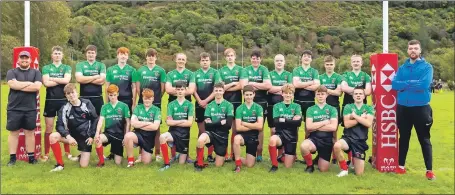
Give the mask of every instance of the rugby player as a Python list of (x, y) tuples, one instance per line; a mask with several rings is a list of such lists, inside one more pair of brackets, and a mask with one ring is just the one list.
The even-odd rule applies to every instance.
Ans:
[(218, 83), (214, 85), (214, 90), (215, 100), (211, 101), (206, 107), (204, 115), (205, 119), (206, 131), (201, 134), (198, 139), (197, 146), (197, 163), (195, 169), (197, 171), (201, 171), (204, 166), (203, 159), (204, 145), (209, 147), (213, 147), (216, 155), (215, 160), (215, 166), (219, 167), (223, 165), (225, 160), (225, 156), (227, 152), (229, 132), (231, 128), (234, 116), (233, 105), (229, 102), (223, 98), (224, 92), (224, 83)]
[[(97, 123), (99, 118), (93, 105), (89, 100), (79, 98), (76, 87), (73, 83), (69, 83), (64, 88), (64, 93), (68, 101), (58, 112), (56, 126), (57, 132), (52, 133), (50, 136), (50, 145), (54, 154), (57, 163), (51, 172), (60, 171), (64, 170), (64, 165), (59, 142), (65, 143), (77, 147), (81, 154), (79, 161), (80, 167), (87, 167), (89, 163), (92, 146), (96, 132)], [(104, 161), (104, 157), (102, 151), (97, 150), (99, 161), (98, 165)]]
[[(119, 94), (119, 87), (113, 84), (111, 84), (107, 89), (107, 95), (110, 101), (104, 105), (103, 105), (96, 130), (96, 134), (95, 138), (97, 151), (102, 149), (102, 147), (111, 144), (110, 153), (115, 155), (114, 160), (117, 165), (120, 165), (122, 160), (123, 154), (123, 140), (126, 133), (130, 131), (130, 111), (128, 105), (118, 100)], [(105, 122), (104, 133), (100, 133), (104, 121)], [(104, 166), (104, 161), (97, 166)]]
[[(262, 107), (264, 112), (262, 116), (267, 116), (267, 92), (272, 86), (268, 69), (264, 66), (260, 64), (261, 62), (261, 53), (259, 50), (255, 50), (250, 54), (251, 65), (245, 68), (245, 72), (248, 82), (244, 83), (245, 86), (247, 84), (255, 88), (255, 93), (254, 102), (258, 104)], [(264, 129), (260, 130), (258, 135), (259, 143), (257, 151), (256, 162), (262, 162), (263, 138), (263, 130)]]
[(167, 146), (171, 147), (175, 145), (176, 151), (180, 154), (178, 158), (179, 163), (183, 164), (187, 161), (187, 157), (189, 145), (190, 133), (190, 129), (192, 125), (194, 116), (194, 105), (190, 101), (185, 98), (187, 91), (186, 82), (182, 81), (176, 81), (174, 89), (178, 98), (168, 104), (167, 109), (167, 116), (166, 123), (169, 127), (169, 131), (165, 133), (160, 135), (160, 146), (164, 161), (164, 164), (160, 171), (163, 171), (170, 168), (170, 163)]
[(141, 162), (147, 164), (151, 162), (153, 150), (155, 146), (155, 137), (157, 134), (161, 121), (161, 112), (160, 108), (153, 104), (154, 98), (154, 91), (150, 89), (146, 88), (142, 90), (142, 94), (141, 99), (144, 101), (140, 104), (138, 104), (133, 112), (131, 119), (131, 124), (134, 128), (134, 132), (129, 132), (125, 134), (124, 142), (126, 149), (128, 161), (127, 167), (131, 167), (134, 166), (134, 156), (133, 152), (134, 146), (140, 146), (142, 152), (140, 153), (141, 157)]
[[(42, 75), (43, 83), (46, 88), (46, 95), (45, 106), (43, 114), (45, 118), (45, 122), (46, 128), (45, 127), (44, 145), (45, 153), (40, 159), (45, 162), (49, 160), (49, 150), (50, 148), (49, 137), (52, 132), (54, 128), (54, 119), (61, 107), (67, 103), (63, 90), (66, 84), (70, 82), (71, 78), (71, 74), (72, 68), (68, 65), (62, 64), (63, 52), (63, 48), (59, 46), (54, 46), (52, 49), (51, 59), (52, 57), (52, 63), (44, 66), (42, 69)], [(70, 148), (68, 144), (64, 144), (65, 151), (65, 155), (71, 160), (75, 161), (79, 158), (73, 157), (70, 153)]]
[[(250, 85), (246, 85), (243, 89), (243, 94), (245, 101), (243, 104), (238, 107), (235, 116), (235, 120), (238, 133), (234, 138), (234, 146), (235, 164), (236, 166), (234, 170), (237, 173), (241, 171), (242, 164), (246, 164), (247, 167), (253, 167), (256, 161), (257, 147), (259, 143), (258, 138), (259, 131), (262, 131), (263, 127), (263, 110), (261, 106), (253, 101), (255, 94), (254, 87)], [(240, 152), (241, 146), (246, 146), (246, 158), (240, 158)]]
[(301, 108), (299, 104), (292, 102), (295, 90), (292, 84), (285, 84), (282, 88), (282, 96), (283, 101), (274, 105), (273, 108), (273, 119), (276, 126), (276, 132), (270, 137), (269, 144), (269, 149), (270, 157), (272, 162), (272, 166), (269, 172), (274, 172), (278, 170), (277, 147), (284, 148), (285, 155), (284, 159), (284, 163), (286, 168), (290, 168), (294, 162), (296, 153), (296, 148), (298, 139), (297, 134), (299, 127), (301, 126), (302, 118)]
[(356, 175), (361, 175), (364, 171), (365, 151), (369, 148), (366, 142), (368, 138), (368, 130), (372, 125), (375, 109), (371, 106), (364, 103), (364, 99), (366, 98), (365, 91), (361, 86), (356, 86), (352, 94), (354, 99), (354, 103), (346, 105), (343, 112), (344, 128), (343, 135), (334, 145), (334, 149), (338, 159), (341, 172), (336, 176), (341, 177), (348, 175), (348, 166), (343, 156), (343, 151), (352, 151), (353, 157), (353, 162)]
[(317, 104), (307, 109), (306, 120), (306, 125), (307, 129), (310, 134), (308, 138), (303, 141), (300, 147), (302, 156), (305, 160), (307, 165), (305, 172), (311, 173), (314, 172), (314, 168), (313, 164), (312, 153), (317, 151), (320, 158), (317, 160), (318, 165), (318, 169), (322, 172), (327, 172), (330, 166), (330, 161), (333, 145), (333, 132), (336, 132), (338, 125), (338, 113), (336, 108), (326, 103), (326, 99), (328, 95), (328, 91), (325, 86), (321, 85), (316, 91)]

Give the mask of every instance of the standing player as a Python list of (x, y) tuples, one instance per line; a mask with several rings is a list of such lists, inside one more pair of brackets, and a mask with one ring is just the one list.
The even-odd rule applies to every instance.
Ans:
[[(146, 65), (139, 68), (134, 76), (135, 77), (136, 85), (137, 89), (136, 90), (138, 98), (139, 96), (138, 104), (143, 104), (143, 99), (141, 95), (146, 87), (147, 88), (153, 90), (154, 94), (154, 99), (153, 104), (161, 110), (161, 103), (162, 97), (164, 93), (166, 80), (166, 73), (163, 68), (156, 64), (157, 56), (157, 51), (154, 49), (148, 49), (146, 53)], [(162, 158), (158, 155), (160, 154), (159, 143), (160, 128), (158, 126), (158, 130), (153, 132), (157, 134), (155, 137), (155, 151), (156, 159)], [(136, 162), (141, 162), (141, 154), (139, 156)], [(140, 149), (140, 153), (143, 151)]]
[(88, 99), (92, 103), (95, 108), (98, 115), (100, 114), (101, 108), (104, 103), (102, 95), (102, 86), (105, 82), (106, 78), (106, 68), (104, 64), (96, 60), (97, 50), (96, 46), (92, 45), (88, 45), (85, 50), (86, 54), (87, 61), (79, 62), (76, 66), (76, 70), (75, 77), (77, 82), (80, 83), (80, 92), (81, 98)]
[(194, 108), (192, 103), (185, 98), (186, 93), (187, 95), (186, 83), (183, 81), (176, 81), (174, 89), (177, 95), (177, 99), (169, 103), (167, 109), (167, 115), (166, 123), (169, 127), (169, 131), (165, 133), (160, 135), (160, 146), (162, 154), (163, 154), (164, 164), (160, 171), (163, 171), (170, 168), (170, 163), (167, 145), (172, 148), (175, 144), (176, 152), (180, 153), (178, 160), (180, 164), (184, 164), (187, 160), (188, 148), (189, 148), (190, 130), (193, 122), (194, 112)]
[[(94, 107), (89, 100), (79, 98), (75, 84), (69, 83), (64, 88), (64, 93), (68, 101), (58, 112), (58, 117), (56, 125), (57, 132), (52, 133), (50, 136), (50, 144), (56, 160), (57, 164), (50, 172), (61, 171), (64, 169), (64, 163), (62, 157), (61, 150), (59, 142), (69, 144), (77, 147), (81, 154), (79, 161), (80, 167), (87, 167), (89, 163), (93, 140), (96, 130), (98, 120), (98, 116)], [(97, 149), (98, 157), (100, 161), (98, 164), (104, 161), (103, 152)]]
[(37, 163), (34, 152), (35, 150), (35, 136), (34, 129), (36, 128), (37, 106), (36, 99), (37, 93), (40, 89), (42, 84), (41, 82), (42, 78), (41, 73), (37, 70), (30, 68), (31, 60), (31, 54), (27, 51), (21, 51), (19, 54), (18, 67), (14, 69), (8, 70), (6, 77), (8, 85), (10, 89), (8, 96), (7, 113), (7, 121), (6, 128), (10, 133), (8, 137), (8, 144), (10, 159), (7, 165), (12, 167), (16, 162), (16, 155), (19, 139), (19, 130), (23, 128), (25, 136), (25, 142), (27, 154), (29, 159), (29, 163), (33, 164)]
[[(255, 163), (255, 158), (257, 150), (258, 143), (258, 137), (259, 131), (262, 131), (263, 127), (263, 110), (261, 106), (253, 101), (255, 94), (254, 87), (250, 85), (246, 85), (243, 89), (243, 93), (245, 101), (242, 105), (237, 108), (236, 115), (236, 125), (238, 133), (234, 138), (234, 146), (235, 164), (236, 166), (234, 170), (236, 172), (240, 172), (242, 164), (246, 164), (247, 167), (253, 167)], [(240, 149), (241, 146), (246, 146), (246, 158), (241, 158), (240, 155), (241, 152)]]
[[(327, 88), (327, 92), (328, 96), (326, 100), (327, 104), (328, 104), (333, 107), (336, 108), (338, 115), (337, 113), (338, 119), (338, 124), (340, 124), (342, 120), (342, 117), (340, 111), (340, 105), (339, 98), (342, 94), (341, 87), (341, 82), (343, 81), (343, 77), (334, 71), (335, 67), (335, 58), (331, 56), (325, 56), (324, 61), (325, 73), (319, 76), (320, 83)], [(332, 163), (336, 165), (336, 157), (334, 151), (332, 154)], [(334, 132), (333, 133), (333, 142), (334, 144), (337, 140), (337, 131), (336, 131)]]
[(135, 109), (132, 115), (131, 120), (131, 124), (134, 128), (134, 132), (129, 132), (125, 134), (124, 142), (126, 149), (128, 161), (127, 167), (131, 167), (134, 166), (134, 161), (133, 150), (135, 145), (139, 145), (142, 150), (140, 154), (143, 163), (146, 164), (150, 163), (152, 158), (153, 149), (155, 145), (155, 137), (160, 125), (161, 121), (161, 111), (159, 107), (153, 105), (154, 95), (154, 91), (150, 89), (146, 88), (142, 90), (142, 97), (143, 103), (139, 104)]
[[(45, 118), (45, 122), (46, 126), (44, 142), (45, 146), (45, 153), (42, 157), (42, 161), (46, 162), (49, 158), (49, 150), (50, 148), (49, 137), (53, 130), (54, 126), (54, 119), (61, 107), (66, 104), (67, 100), (63, 91), (65, 85), (69, 83), (71, 79), (71, 74), (72, 68), (68, 65), (62, 64), (63, 52), (63, 48), (59, 46), (52, 47), (52, 53), (51, 55), (53, 63), (46, 65), (42, 68), (42, 77), (44, 86), (46, 86), (46, 95), (45, 106), (43, 115)], [(70, 149), (69, 144), (64, 144), (65, 150), (65, 155), (71, 160), (75, 161), (79, 158), (73, 157), (70, 153)]]
[[(120, 47), (117, 51), (117, 55), (118, 63), (112, 66), (107, 69), (106, 84), (106, 95), (107, 93), (107, 88), (112, 84), (116, 85), (119, 89), (118, 96), (118, 100), (128, 105), (128, 107), (130, 110), (135, 107), (137, 94), (136, 91), (136, 81), (134, 76), (132, 76), (136, 74), (136, 69), (128, 64), (127, 63), (128, 58), (130, 52), (128, 48), (124, 47)], [(106, 102), (110, 101), (108, 97), (106, 97)]]
[[(222, 80), (225, 84), (224, 87), (225, 91), (224, 98), (225, 99), (233, 104), (234, 108), (234, 116), (236, 111), (236, 110), (242, 103), (242, 86), (247, 80), (244, 70), (241, 66), (235, 64), (236, 54), (234, 49), (229, 48), (224, 51), (225, 58), (227, 62), (226, 66), (222, 67), (219, 71)], [(226, 161), (230, 161), (234, 156), (233, 151), (233, 146), (234, 138), (236, 134), (236, 124), (232, 122), (232, 130), (230, 144), (231, 142), (231, 151), (230, 156), (226, 156)]]
[(294, 96), (295, 88), (290, 84), (285, 84), (282, 88), (282, 93), (283, 101), (274, 105), (273, 108), (273, 119), (276, 126), (276, 130), (275, 134), (270, 137), (269, 145), (269, 149), (270, 157), (272, 162), (272, 166), (269, 172), (274, 172), (278, 170), (277, 147), (284, 148), (285, 154), (284, 163), (286, 168), (290, 168), (294, 162), (295, 157), (296, 153), (296, 149), (298, 138), (298, 128), (301, 126), (302, 118), (301, 108), (299, 104), (292, 102)]
[(307, 129), (310, 134), (308, 138), (303, 141), (300, 147), (302, 155), (306, 162), (307, 167), (304, 171), (310, 173), (314, 172), (314, 168), (313, 164), (312, 153), (317, 151), (319, 156), (322, 158), (317, 161), (318, 165), (318, 169), (322, 172), (328, 171), (330, 164), (330, 159), (334, 142), (333, 141), (333, 132), (336, 132), (338, 125), (338, 113), (336, 108), (326, 103), (326, 99), (328, 95), (328, 91), (325, 86), (321, 86), (317, 89), (316, 94), (317, 104), (307, 109), (306, 120), (306, 125)]
[[(200, 54), (200, 60), (201, 68), (195, 72), (196, 90), (194, 94), (195, 100), (196, 98), (195, 109), (196, 114), (195, 121), (197, 122), (199, 130), (198, 137), (206, 130), (204, 122), (204, 116), (205, 110), (207, 106), (213, 99), (215, 95), (214, 90), (214, 84), (221, 82), (219, 74), (217, 70), (210, 67), (210, 54), (204, 52)], [(208, 156), (207, 158), (209, 162), (213, 162), (215, 159), (212, 157), (213, 147), (209, 147)]]
[[(110, 153), (115, 155), (114, 159), (116, 164), (120, 165), (122, 160), (123, 154), (123, 140), (126, 133), (130, 131), (130, 111), (128, 105), (118, 100), (119, 92), (118, 86), (111, 84), (107, 89), (107, 95), (110, 101), (104, 105), (103, 105), (96, 130), (96, 134), (95, 138), (97, 151), (98, 149), (111, 144)], [(104, 134), (100, 134), (102, 125), (105, 120)], [(104, 161), (98, 166), (104, 166)]]
[(374, 113), (374, 108), (371, 106), (364, 103), (365, 96), (365, 90), (361, 87), (356, 87), (353, 92), (354, 103), (346, 105), (343, 112), (344, 128), (343, 135), (334, 145), (334, 149), (338, 159), (339, 165), (342, 170), (337, 176), (339, 177), (348, 176), (348, 167), (347, 163), (344, 159), (343, 155), (343, 151), (351, 151), (353, 155), (353, 162), (356, 176), (363, 174), (364, 169), (365, 151), (369, 148), (366, 142), (368, 138), (368, 130), (372, 125)]
[(191, 71), (185, 68), (187, 60), (186, 54), (182, 53), (177, 53), (175, 58), (176, 64), (176, 69), (169, 72), (166, 77), (166, 82), (165, 89), (166, 91), (169, 95), (168, 101), (169, 103), (175, 100), (177, 97), (176, 83), (181, 80), (188, 89), (185, 90), (185, 94), (184, 94), (186, 99), (191, 102), (191, 95), (194, 93), (195, 89), (195, 82), (194, 73)]
[[(302, 65), (293, 69), (293, 84), (296, 88), (294, 101), (300, 105), (302, 110), (303, 118), (306, 118), (306, 110), (311, 106), (315, 105), (315, 91), (320, 85), (319, 76), (318, 71), (310, 66), (312, 59), (312, 52), (309, 50), (304, 50), (301, 57), (301, 61)], [(305, 130), (305, 140), (310, 135)]]
[(204, 116), (205, 118), (204, 122), (207, 127), (206, 131), (201, 134), (198, 139), (197, 148), (197, 160), (196, 171), (201, 171), (204, 166), (203, 159), (204, 145), (214, 148), (216, 155), (215, 164), (218, 168), (224, 164), (226, 152), (228, 145), (229, 130), (231, 127), (234, 116), (233, 107), (232, 103), (229, 102), (223, 98), (224, 92), (224, 83), (216, 83), (214, 87), (215, 100), (211, 101), (207, 106), (205, 110)]
[[(272, 86), (268, 69), (264, 66), (260, 64), (261, 62), (261, 51), (256, 50), (251, 53), (250, 59), (252, 64), (244, 69), (248, 80), (247, 84), (251, 86), (255, 89), (255, 93), (254, 102), (258, 104), (262, 107), (264, 112), (263, 115), (266, 116), (267, 114), (267, 92)], [(258, 163), (262, 161), (263, 139), (263, 128), (259, 133), (259, 143), (257, 151), (257, 155), (256, 159)]]
[[(136, 77), (132, 76), (136, 74), (136, 69), (126, 63), (129, 57), (130, 52), (128, 48), (124, 47), (120, 47), (117, 51), (117, 57), (118, 63), (112, 66), (107, 69), (106, 82), (106, 93), (107, 95), (107, 90), (111, 83), (119, 87), (118, 96), (118, 100), (128, 105), (129, 110), (131, 110), (135, 107), (136, 103), (136, 95), (137, 97), (136, 88), (137, 90), (136, 83)], [(114, 154), (112, 153), (107, 157), (108, 161), (114, 158)], [(109, 98), (106, 96), (106, 102), (109, 102)]]
[[(355, 87), (361, 87), (365, 89), (365, 96), (367, 96), (371, 94), (371, 76), (361, 70), (362, 64), (363, 64), (362, 57), (358, 55), (351, 55), (351, 63), (352, 71), (348, 72), (345, 72), (343, 76), (343, 80), (341, 84), (341, 89), (344, 93), (344, 97), (341, 112), (344, 113), (344, 109), (345, 105), (349, 104), (354, 103), (353, 95), (353, 91)], [(348, 164), (351, 164), (352, 157), (352, 153), (348, 153)], [(367, 98), (365, 97), (364, 100), (364, 104), (367, 104)], [(344, 119), (341, 123), (341, 126), (344, 126)]]
[(433, 112), (430, 103), (431, 98), (430, 87), (433, 75), (433, 66), (421, 56), (421, 46), (419, 40), (412, 40), (408, 42), (408, 53), (409, 57), (402, 66), (398, 69), (397, 74), (392, 81), (392, 88), (398, 92), (397, 123), (400, 135), (399, 140), (399, 164), (395, 171), (398, 174), (406, 174), (405, 163), (407, 154), (409, 147), (409, 143), (411, 134), (412, 126), (414, 126), (422, 150), (424, 162), (426, 167), (426, 178), (433, 181), (436, 177), (432, 170), (432, 147), (430, 139), (430, 132), (433, 122)]
[[(275, 126), (273, 116), (273, 107), (274, 105), (283, 101), (282, 86), (286, 84), (292, 84), (292, 74), (284, 69), (285, 63), (285, 57), (281, 54), (277, 54), (274, 59), (275, 68), (276, 69), (270, 72), (270, 78), (272, 86), (268, 91), (268, 98), (267, 117), (266, 115), (268, 125), (270, 129), (270, 134), (271, 136), (275, 134)], [(284, 148), (282, 147), (278, 151), (278, 158), (280, 162), (283, 152)], [(291, 95), (294, 96), (294, 94)]]

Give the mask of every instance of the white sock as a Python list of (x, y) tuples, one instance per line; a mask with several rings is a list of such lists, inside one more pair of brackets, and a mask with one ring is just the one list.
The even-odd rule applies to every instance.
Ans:
[(399, 168), (404, 169), (406, 167), (402, 166), (399, 166)]

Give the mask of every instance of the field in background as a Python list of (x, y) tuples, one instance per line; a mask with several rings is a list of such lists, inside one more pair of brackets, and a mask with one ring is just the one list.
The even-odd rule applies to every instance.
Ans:
[[(425, 169), (419, 143), (414, 131), (411, 138), (411, 142), (406, 166), (408, 173), (404, 175), (397, 175), (389, 173), (380, 173), (367, 164), (364, 176), (356, 176), (352, 174), (344, 178), (335, 177), (340, 168), (336, 165), (332, 165), (329, 172), (323, 173), (316, 171), (311, 175), (303, 172), (306, 165), (295, 163), (293, 168), (285, 169), (281, 164), (278, 172), (274, 174), (268, 173), (270, 166), (267, 144), (270, 133), (269, 128), (265, 127), (264, 162), (256, 164), (254, 168), (244, 168), (240, 174), (233, 173), (234, 163), (227, 163), (221, 169), (210, 166), (201, 172), (194, 172), (192, 164), (182, 165), (172, 164), (170, 169), (165, 172), (158, 172), (162, 162), (154, 162), (147, 166), (140, 164), (130, 169), (126, 169), (126, 158), (121, 166), (117, 166), (111, 161), (107, 162), (105, 167), (100, 169), (95, 168), (97, 160), (96, 154), (93, 149), (90, 167), (85, 169), (79, 168), (77, 162), (70, 162), (65, 158), (65, 170), (58, 173), (49, 173), (56, 162), (51, 151), (51, 162), (37, 164), (33, 166), (20, 161), (13, 167), (6, 166), (9, 159), (7, 142), (8, 132), (5, 128), (6, 124), (6, 108), (9, 89), (7, 85), (1, 85), (1, 142), (1, 193), (69, 193), (73, 194), (86, 193), (168, 193), (172, 194), (181, 193), (286, 193), (386, 193), (400, 194), (419, 193), (441, 193), (446, 194), (454, 192), (454, 92), (446, 92), (432, 95), (432, 104), (434, 115), (434, 124), (431, 131), (432, 137), (434, 170), (437, 177), (437, 181), (428, 181), (425, 177)], [(190, 153), (191, 158), (196, 158), (195, 146), (198, 128), (195, 122), (191, 130)], [(44, 86), (41, 91), (41, 112), (44, 107), (45, 91)], [(371, 133), (368, 142), (370, 148), (367, 152), (367, 157), (371, 156)], [(299, 145), (303, 139), (303, 133), (300, 132)], [(166, 126), (162, 124), (162, 132), (167, 130)], [(44, 120), (42, 116), (42, 128), (44, 134)], [(76, 148), (72, 148), (72, 153), (77, 154)], [(298, 159), (302, 158), (298, 150)], [(163, 116), (167, 115), (164, 109)], [(104, 155), (108, 154), (107, 148)]]

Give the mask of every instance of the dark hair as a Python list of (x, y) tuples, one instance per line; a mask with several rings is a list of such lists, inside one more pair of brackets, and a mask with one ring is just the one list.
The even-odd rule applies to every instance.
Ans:
[(244, 95), (246, 92), (251, 92), (255, 93), (254, 87), (251, 85), (246, 85), (247, 86), (244, 86), (243, 91)]
[(155, 49), (151, 48), (147, 50), (146, 53), (146, 57), (151, 56), (155, 57), (157, 55), (157, 51)]
[(302, 53), (301, 57), (305, 54), (312, 56), (313, 56), (312, 51), (310, 50), (304, 50)]
[(327, 88), (323, 85), (321, 85), (317, 88), (316, 92), (327, 92)]
[(251, 57), (256, 56), (254, 57), (261, 58), (261, 51), (259, 50), (253, 50), (250, 56)]
[(207, 58), (207, 56), (210, 60), (210, 54), (206, 52), (202, 52), (200, 55), (200, 60), (204, 59), (202, 58)]
[(85, 52), (92, 51), (98, 52), (97, 51), (97, 47), (94, 45), (88, 45), (85, 50)]
[(421, 45), (420, 41), (413, 39), (415, 40), (410, 40), (408, 43), (408, 45), (417, 45), (415, 44)]
[(354, 87), (354, 90), (359, 90), (359, 89), (363, 91), (364, 95), (365, 93), (365, 88), (361, 86), (358, 86)]
[(324, 58), (324, 62), (334, 62), (335, 60), (335, 58), (333, 56), (329, 55), (325, 57)]
[(177, 81), (175, 84), (175, 88), (186, 88), (186, 83), (183, 81)]

